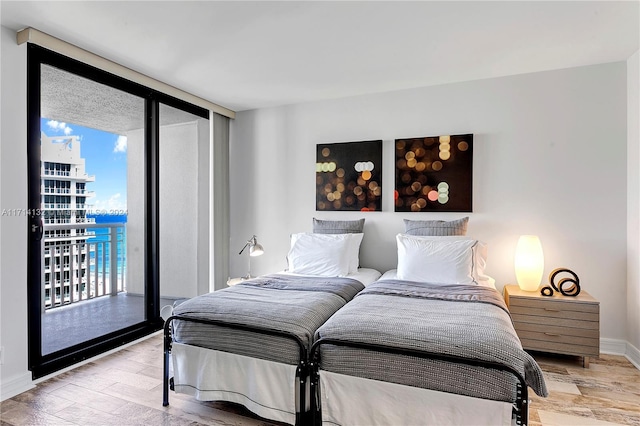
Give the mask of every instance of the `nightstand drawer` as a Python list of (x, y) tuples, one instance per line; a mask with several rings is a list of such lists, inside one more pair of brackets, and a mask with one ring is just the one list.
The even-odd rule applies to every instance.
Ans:
[(597, 346), (599, 342), (599, 338), (594, 338), (563, 334), (554, 333), (549, 331), (530, 331), (516, 330), (521, 342), (526, 342), (538, 341), (544, 343), (552, 343), (559, 344), (557, 343), (576, 345), (589, 347), (593, 347)]
[(525, 333), (538, 332), (544, 332), (550, 335), (567, 336), (572, 336), (595, 339), (599, 339), (599, 323), (588, 323), (590, 324), (580, 323), (583, 327), (578, 327), (568, 328), (564, 326), (556, 324), (551, 324), (541, 327), (540, 323), (514, 321), (514, 326), (519, 336), (525, 335)]
[[(525, 307), (512, 303), (509, 307), (511, 311), (522, 315), (546, 317), (550, 317), (562, 319), (569, 319), (585, 321), (598, 321), (599, 315), (597, 309), (595, 312), (583, 311), (561, 310), (544, 307)], [(583, 306), (589, 306), (588, 304)]]
[(579, 345), (571, 343), (567, 340), (563, 341), (533, 340), (521, 338), (522, 347), (526, 349), (532, 350), (570, 355), (589, 356), (599, 356), (599, 343), (598, 339), (595, 339), (592, 345)]
[(579, 314), (586, 314), (590, 313), (597, 316), (599, 312), (599, 303), (580, 302), (571, 300), (564, 301), (542, 298), (529, 298), (518, 296), (511, 296), (509, 299), (509, 307), (517, 307), (519, 311), (523, 312), (533, 308), (537, 312), (544, 311), (544, 315), (554, 315), (554, 313), (560, 313), (564, 315), (568, 318), (580, 318), (572, 315)]
[(516, 308), (509, 306), (514, 323), (532, 323), (542, 326), (548, 326), (555, 325), (572, 328), (598, 328), (598, 314), (588, 320), (584, 319), (572, 319), (561, 316), (541, 315), (529, 315), (523, 314)]

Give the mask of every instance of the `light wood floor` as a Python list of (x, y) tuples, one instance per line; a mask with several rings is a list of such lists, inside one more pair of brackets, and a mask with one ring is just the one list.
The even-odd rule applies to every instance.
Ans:
[[(0, 426), (38, 425), (80, 425), (85, 426), (128, 425), (236, 425), (240, 426), (261, 425), (265, 426), (274, 424), (257, 418), (239, 406), (223, 403), (199, 402), (193, 398), (171, 393), (169, 407), (162, 407), (162, 336), (155, 336), (147, 340), (43, 382), (34, 389), (3, 402), (0, 406)], [(532, 400), (529, 423), (534, 426), (569, 425), (608, 425), (615, 424), (640, 426), (640, 372), (625, 357), (604, 355), (591, 361), (590, 369), (582, 369), (579, 358), (565, 357), (552, 357), (535, 354), (544, 372), (550, 394), (549, 398), (540, 398), (531, 392)]]

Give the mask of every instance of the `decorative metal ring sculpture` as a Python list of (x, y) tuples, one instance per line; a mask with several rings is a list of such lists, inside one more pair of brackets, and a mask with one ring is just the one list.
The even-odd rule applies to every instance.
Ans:
[[(576, 297), (580, 292), (580, 288), (579, 279), (577, 275), (572, 271), (566, 268), (557, 268), (550, 273), (549, 280), (550, 284), (556, 292), (558, 291), (565, 296), (569, 296)], [(561, 273), (565, 273), (571, 275), (571, 278), (566, 277), (559, 280), (557, 284), (555, 282), (556, 277)]]
[(541, 295), (546, 296), (553, 296), (554, 292), (553, 289), (549, 286), (544, 286), (541, 290)]
[[(540, 292), (542, 296), (553, 296), (554, 291), (559, 291), (562, 295), (576, 297), (580, 292), (579, 278), (574, 272), (566, 268), (557, 268), (551, 272), (549, 278), (550, 286), (548, 285), (543, 287)], [(572, 278), (564, 277), (566, 278), (561, 278), (557, 284), (555, 282), (556, 276), (562, 273), (566, 273), (572, 276)]]

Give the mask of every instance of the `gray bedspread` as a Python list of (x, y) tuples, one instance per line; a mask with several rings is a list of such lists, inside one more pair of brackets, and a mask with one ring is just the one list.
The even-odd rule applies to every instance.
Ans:
[[(281, 274), (274, 274), (245, 281), (228, 288), (192, 298), (178, 305), (174, 311), (175, 315), (223, 321), (227, 323), (261, 327), (288, 332), (298, 337), (309, 350), (315, 332), (329, 317), (354, 297), (364, 286), (356, 280), (345, 278), (305, 277)], [(173, 324), (173, 339), (177, 342), (258, 358), (295, 365), (299, 360), (299, 347), (294, 340), (265, 334), (185, 321), (175, 320)]]
[[(547, 396), (547, 390), (541, 370), (533, 358), (523, 350), (502, 297), (496, 290), (480, 286), (458, 285), (435, 285), (395, 280), (383, 280), (370, 285), (316, 331), (316, 338), (329, 338), (438, 353), (470, 359), (488, 361), (510, 366), (522, 375), (528, 385), (540, 396)], [(517, 382), (513, 375), (481, 367), (393, 354), (387, 354), (333, 345), (321, 345), (321, 369), (338, 373), (488, 399), (512, 402), (516, 400), (515, 386)]]

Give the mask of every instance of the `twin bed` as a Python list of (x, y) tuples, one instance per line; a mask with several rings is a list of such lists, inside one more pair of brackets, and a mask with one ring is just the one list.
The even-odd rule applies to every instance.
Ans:
[[(353, 260), (344, 266), (341, 278), (305, 274), (310, 264), (313, 269), (326, 260), (327, 254), (315, 251), (311, 261), (297, 259), (294, 247), (296, 241), (304, 241), (307, 236), (294, 237), (289, 255), (291, 273), (274, 274), (249, 280), (229, 288), (190, 299), (176, 307), (165, 325), (165, 379), (163, 405), (168, 405), (169, 387), (202, 400), (219, 400), (240, 403), (261, 417), (291, 424), (368, 424), (528, 424), (528, 386), (539, 395), (546, 396), (544, 380), (537, 364), (521, 347), (502, 297), (483, 275), (486, 253), (479, 242), (463, 237), (435, 238), (411, 235), (398, 235), (398, 269), (381, 275), (375, 270), (359, 268), (352, 255), (360, 247), (348, 233), (360, 233), (364, 220), (353, 230), (348, 222), (330, 222), (331, 235), (307, 237), (313, 240), (344, 242), (342, 257)], [(428, 221), (438, 229), (452, 222)], [(169, 359), (173, 361), (173, 378), (169, 378)], [(314, 232), (322, 232), (322, 227), (314, 220)]]
[(259, 416), (291, 424), (306, 424), (307, 420), (302, 416), (309, 411), (310, 401), (308, 357), (316, 330), (364, 288), (364, 284), (374, 282), (380, 275), (376, 270), (362, 269), (345, 277), (321, 277), (286, 274), (274, 274), (252, 279), (222, 290), (189, 299), (175, 308), (172, 316), (165, 322), (165, 370), (164, 405), (168, 405), (169, 365), (169, 351), (172, 355), (174, 376), (172, 386), (175, 391), (192, 395), (201, 400), (219, 400), (240, 403)]

